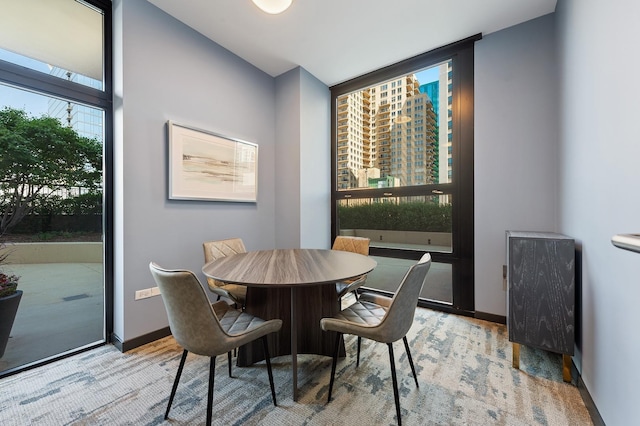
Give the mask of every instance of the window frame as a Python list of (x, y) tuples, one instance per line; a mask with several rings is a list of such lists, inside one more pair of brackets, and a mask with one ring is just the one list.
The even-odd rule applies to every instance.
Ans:
[(114, 218), (113, 205), (114, 195), (113, 176), (114, 166), (113, 143), (113, 118), (112, 21), (112, 0), (82, 0), (103, 13), (103, 90), (98, 89), (54, 76), (9, 62), (0, 59), (0, 82), (19, 89), (30, 91), (75, 102), (104, 110), (103, 174), (104, 182), (103, 208), (104, 268), (104, 334), (105, 342), (94, 345), (85, 346), (45, 360), (4, 372), (0, 377), (12, 374), (55, 361), (62, 358), (111, 342), (113, 330), (114, 284), (114, 235), (113, 230)]
[[(482, 38), (479, 34), (416, 56), (331, 87), (331, 229), (333, 242), (339, 231), (337, 220), (337, 202), (344, 199), (371, 198), (383, 198), (390, 188), (383, 188), (338, 190), (337, 171), (337, 120), (337, 100), (339, 96), (369, 87), (402, 75), (408, 74), (448, 60), (452, 61), (453, 76), (452, 113), (453, 124), (452, 137), (454, 170), (451, 183), (441, 183), (393, 188), (393, 197), (416, 195), (451, 194), (454, 199), (452, 210), (452, 253), (432, 252), (433, 261), (452, 264), (452, 283), (453, 301), (451, 305), (420, 298), (419, 305), (449, 312), (473, 316), (475, 310), (474, 303), (474, 281), (473, 160), (473, 125), (474, 43)], [(370, 254), (375, 256), (390, 257), (418, 260), (423, 252), (412, 250), (371, 247)]]

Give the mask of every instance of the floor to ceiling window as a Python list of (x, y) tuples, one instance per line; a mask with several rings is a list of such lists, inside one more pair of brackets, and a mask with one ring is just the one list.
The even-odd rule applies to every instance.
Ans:
[(393, 292), (410, 265), (425, 252), (430, 252), (434, 261), (421, 295), (421, 304), (461, 313), (473, 312), (473, 44), (479, 37), (473, 37), (332, 87), (333, 189), (332, 229), (335, 235), (352, 235), (370, 238), (370, 253), (378, 262), (378, 267), (367, 277), (367, 286), (378, 291)]
[(105, 342), (111, 330), (112, 280), (111, 231), (111, 114), (111, 2), (106, 0), (53, 0), (34, 2), (11, 0), (3, 3), (3, 12), (0, 16), (0, 241), (2, 245), (0, 269), (6, 276), (17, 276), (21, 296), (6, 345), (0, 360), (0, 376), (10, 374)]

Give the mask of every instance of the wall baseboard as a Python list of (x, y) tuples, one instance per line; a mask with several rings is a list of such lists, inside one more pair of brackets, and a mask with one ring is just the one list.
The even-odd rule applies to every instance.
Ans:
[[(605, 423), (600, 414), (580, 374), (577, 374), (577, 386), (584, 403), (595, 426), (605, 426)], [(572, 373), (578, 370), (572, 362), (573, 366), (573, 371)]]
[(171, 335), (170, 327), (166, 327), (155, 331), (135, 338), (124, 342), (119, 339), (119, 337), (112, 333), (111, 338), (111, 342), (116, 348), (122, 352), (126, 352), (133, 349), (146, 344)]
[(488, 313), (483, 312), (475, 311), (474, 316), (474, 318), (502, 324), (506, 324), (506, 316), (504, 316)]

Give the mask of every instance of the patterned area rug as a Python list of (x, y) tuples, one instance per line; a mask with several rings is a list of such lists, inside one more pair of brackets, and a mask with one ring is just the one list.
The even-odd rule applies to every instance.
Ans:
[[(520, 371), (511, 367), (511, 348), (504, 325), (419, 308), (408, 337), (421, 388), (416, 388), (402, 343), (394, 344), (403, 420), (404, 425), (591, 425), (591, 420), (576, 386), (562, 382), (562, 359), (560, 355), (521, 347)], [(208, 358), (189, 354), (168, 422), (162, 419), (182, 350), (170, 336), (134, 350), (124, 353), (109, 345), (0, 380), (0, 425), (148, 425), (165, 424), (182, 425), (201, 424), (205, 422)], [(387, 346), (363, 339), (360, 367), (355, 368), (355, 337), (346, 335), (347, 358), (339, 360), (332, 402), (326, 403), (332, 359), (323, 356), (299, 355), (299, 401), (292, 402), (290, 358), (274, 357), (273, 365), (278, 407), (272, 405), (265, 362), (246, 368), (233, 367), (234, 378), (228, 378), (226, 356), (217, 357), (214, 396), (214, 425), (396, 425), (394, 402)]]

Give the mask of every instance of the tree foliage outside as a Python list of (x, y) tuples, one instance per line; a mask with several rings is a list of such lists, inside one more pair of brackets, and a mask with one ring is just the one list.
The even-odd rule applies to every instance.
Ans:
[(341, 229), (364, 229), (431, 232), (451, 232), (452, 226), (452, 207), (449, 203), (442, 205), (438, 203), (426, 202), (408, 202), (406, 203), (378, 203), (344, 206), (338, 206), (338, 216)]
[(52, 213), (63, 214), (102, 212), (102, 144), (97, 140), (80, 136), (71, 128), (63, 126), (57, 119), (48, 116), (30, 117), (22, 110), (6, 107), (0, 111), (0, 235), (4, 235), (19, 223), (26, 215)]

